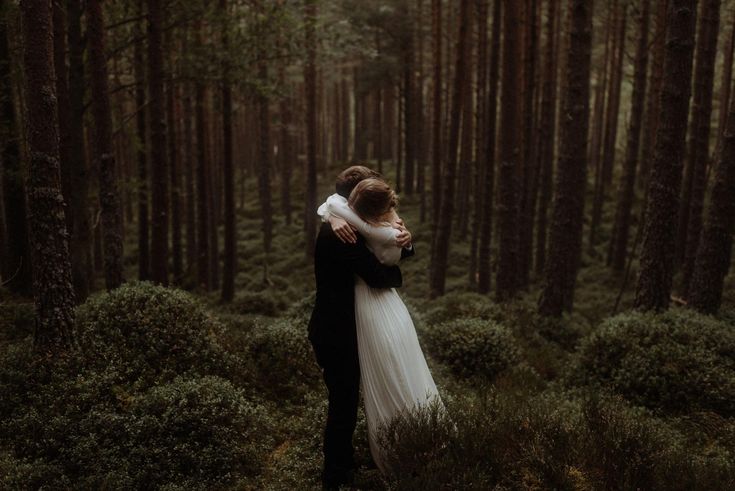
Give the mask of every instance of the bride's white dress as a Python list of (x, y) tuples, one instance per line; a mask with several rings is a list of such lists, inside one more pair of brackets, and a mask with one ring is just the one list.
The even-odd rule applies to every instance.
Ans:
[[(355, 312), (361, 379), (371, 454), (381, 471), (385, 472), (386, 468), (377, 441), (378, 427), (402, 411), (426, 404), (435, 398), (441, 400), (421, 349), (413, 322), (405, 305), (395, 289), (378, 289), (369, 287), (361, 278), (357, 277), (355, 287)], [(398, 231), (388, 223), (378, 226), (369, 225), (353, 211), (342, 196), (334, 193), (317, 211), (323, 218), (329, 214), (339, 216), (355, 227), (365, 239), (369, 248), (384, 265), (396, 264), (401, 258), (401, 249), (395, 242)]]

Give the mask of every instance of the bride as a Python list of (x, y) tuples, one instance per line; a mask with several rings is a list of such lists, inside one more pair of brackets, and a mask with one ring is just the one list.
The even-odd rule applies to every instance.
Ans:
[[(371, 288), (360, 278), (356, 276), (355, 291), (355, 312), (360, 370), (371, 454), (379, 469), (385, 473), (387, 469), (377, 441), (378, 429), (402, 411), (409, 410), (436, 400), (441, 400), (419, 344), (414, 325), (406, 307), (395, 289), (383, 289)], [(393, 190), (383, 180), (371, 178), (360, 181), (350, 195), (348, 200), (338, 194), (331, 195), (318, 211), (322, 219), (331, 214), (348, 222), (366, 239), (367, 245), (381, 263), (388, 265), (396, 264), (401, 259), (401, 248), (395, 244), (398, 231), (393, 225), (401, 220), (396, 213), (397, 197)]]

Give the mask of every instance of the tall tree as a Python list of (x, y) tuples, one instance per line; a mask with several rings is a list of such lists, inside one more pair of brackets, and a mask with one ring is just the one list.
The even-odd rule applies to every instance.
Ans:
[[(222, 69), (222, 104), (224, 157), (223, 161), (224, 193), (224, 263), (222, 289), (222, 300), (229, 303), (234, 297), (234, 282), (236, 274), (236, 223), (234, 193), (234, 171), (232, 145), (233, 138), (232, 117), (232, 92), (230, 84), (230, 72), (228, 62), (224, 61)], [(229, 37), (228, 9), (227, 0), (219, 0), (219, 8), (225, 20), (221, 39), (223, 52), (228, 54), (229, 46)]]
[(482, 211), (478, 252), (478, 292), (485, 293), (490, 292), (491, 275), (490, 254), (492, 234), (493, 202), (493, 192), (495, 181), (496, 129), (497, 113), (497, 103), (499, 72), (499, 58), (501, 46), (501, 0), (494, 0), (492, 18), (491, 49), (486, 104), (484, 149), (485, 169), (483, 178), (482, 201)]
[(721, 305), (724, 279), (728, 272), (732, 255), (733, 235), (735, 231), (735, 162), (735, 98), (731, 98), (726, 127), (722, 142), (722, 148), (716, 170), (710, 200), (707, 220), (699, 247), (691, 282), (689, 305), (704, 313), (715, 313)]
[(453, 85), (452, 104), (450, 115), (450, 131), (448, 141), (448, 156), (442, 179), (442, 191), (441, 206), (437, 228), (433, 244), (430, 271), (430, 297), (435, 298), (444, 294), (453, 216), (454, 211), (457, 158), (459, 139), (460, 118), (463, 110), (466, 70), (464, 54), (466, 49), (469, 25), (469, 0), (461, 0), (456, 62)]
[(689, 156), (683, 182), (682, 198), (679, 216), (679, 237), (682, 242), (676, 242), (682, 252), (682, 294), (686, 297), (688, 290), (701, 233), (704, 201), (710, 156), (709, 147), (715, 65), (719, 26), (720, 0), (704, 0), (700, 13), (700, 24), (695, 57), (695, 74), (694, 78), (692, 116)]
[(67, 199), (73, 220), (70, 232), (70, 250), (72, 266), (72, 276), (78, 302), (85, 300), (93, 280), (94, 271), (92, 253), (92, 232), (89, 205), (89, 174), (84, 132), (85, 98), (85, 77), (84, 54), (86, 47), (86, 39), (82, 34), (82, 21), (83, 9), (80, 0), (67, 0), (66, 5), (67, 18), (69, 71), (68, 76), (70, 113), (69, 118), (69, 164), (70, 186), (74, 191)]
[(433, 73), (433, 88), (432, 137), (432, 222), (436, 226), (439, 220), (441, 196), (442, 147), (442, 31), (442, 0), (432, 0), (432, 41)]
[(503, 64), (500, 127), (500, 159), (498, 205), (499, 251), (496, 293), (497, 300), (507, 300), (515, 294), (519, 286), (518, 278), (519, 254), (518, 211), (518, 167), (521, 163), (521, 145), (520, 102), (517, 91), (521, 81), (520, 51), (521, 47), (521, 16), (518, 1), (508, 0), (503, 3)]
[(7, 240), (0, 251), (3, 259), (2, 270), (3, 281), (11, 291), (25, 295), (32, 295), (31, 252), (28, 239), (27, 204), (20, 154), (20, 141), (19, 130), (13, 102), (13, 86), (11, 74), (11, 62), (8, 41), (6, 0), (0, 0), (0, 136), (3, 190), (2, 195), (4, 202)]
[(45, 352), (73, 348), (74, 296), (68, 247), (63, 198), (61, 191), (57, 121), (55, 115), (57, 111), (56, 92), (54, 82), (52, 9), (50, 1), (22, 1), (21, 9), (24, 39), (23, 44), (23, 58), (27, 115), (27, 132), (29, 155), (27, 183), (30, 239), (33, 255), (34, 294), (36, 310), (35, 336), (34, 343), (36, 349)]
[(166, 37), (166, 46), (169, 53), (168, 60), (169, 68), (166, 80), (166, 105), (168, 157), (170, 185), (171, 237), (172, 276), (174, 283), (179, 283), (183, 274), (182, 235), (182, 215), (181, 211), (182, 201), (181, 165), (180, 138), (180, 94), (175, 79), (175, 59), (176, 47), (174, 43), (172, 31), (168, 30)]
[(552, 195), (554, 144), (556, 136), (557, 88), (557, 55), (558, 49), (556, 32), (558, 27), (559, 3), (554, 0), (547, 3), (546, 42), (545, 46), (539, 129), (540, 133), (539, 138), (540, 147), (537, 152), (539, 179), (539, 192), (536, 255), (536, 272), (540, 274), (544, 271), (546, 260), (547, 226), (548, 208), (551, 202)]
[(166, 118), (164, 93), (163, 50), (162, 30), (163, 26), (163, 9), (161, 0), (147, 0), (148, 28), (148, 79), (150, 100), (149, 107), (151, 140), (150, 145), (150, 160), (152, 171), (151, 248), (151, 280), (164, 285), (168, 284), (168, 275), (169, 244), (168, 240), (169, 216), (169, 175), (166, 140)]
[(666, 28), (668, 0), (659, 0), (656, 4), (656, 26), (652, 46), (651, 72), (649, 79), (649, 94), (646, 105), (645, 122), (643, 126), (643, 134), (641, 147), (640, 172), (639, 187), (644, 188), (646, 187), (650, 171), (650, 163), (658, 124), (660, 95), (663, 77), (663, 62), (665, 51)]
[(545, 276), (545, 282), (539, 302), (540, 314), (559, 317), (564, 310), (571, 310), (577, 273), (580, 261), (587, 167), (587, 141), (589, 118), (590, 69), (591, 61), (592, 21), (593, 8), (591, 0), (569, 0), (568, 15), (571, 24), (566, 67), (562, 113), (561, 138), (549, 247)]
[[(148, 147), (146, 116), (147, 109), (146, 104), (146, 94), (144, 48), (144, 34), (141, 21), (137, 27), (133, 56), (133, 66), (135, 81), (135, 96), (136, 114), (137, 148), (136, 152), (137, 160), (138, 236), (138, 276), (141, 281), (150, 280), (150, 240), (148, 168), (147, 145)], [(142, 17), (144, 11), (143, 0), (138, 0), (138, 12)]]
[(306, 249), (307, 255), (313, 255), (315, 242), (317, 195), (316, 169), (317, 165), (316, 158), (317, 119), (316, 108), (316, 0), (306, 0), (304, 13), (306, 27), (305, 31), (306, 59), (304, 67), (304, 76), (306, 103), (306, 152), (305, 201), (304, 218)]
[(640, 14), (638, 40), (636, 51), (632, 99), (625, 160), (622, 178), (620, 184), (619, 198), (608, 261), (616, 271), (623, 271), (626, 259), (632, 207), (633, 203), (642, 124), (646, 92), (646, 80), (648, 60), (648, 41), (650, 0), (641, 0), (642, 5)]
[(692, 65), (696, 11), (696, 0), (670, 0), (669, 5), (661, 98), (652, 167), (649, 182), (639, 273), (634, 304), (636, 308), (643, 310), (663, 310), (668, 308), (671, 294), (679, 196), (681, 184), (683, 155), (691, 90)]
[(101, 0), (87, 0), (87, 35), (88, 39), (93, 119), (95, 126), (95, 157), (98, 161), (100, 214), (102, 234), (105, 277), (105, 281), (107, 289), (114, 289), (122, 283), (123, 279), (122, 257), (123, 251), (122, 220), (116, 170), (115, 155), (113, 150), (112, 127), (112, 116), (110, 104), (108, 84), (108, 74), (105, 49), (105, 31)]
[[(203, 80), (199, 77), (195, 83), (195, 119), (197, 148), (196, 169), (196, 179), (197, 253), (197, 270), (198, 286), (208, 292), (211, 285), (210, 256), (210, 226), (215, 226), (210, 223), (208, 177), (208, 158), (207, 123), (205, 105), (207, 98), (207, 89)], [(203, 35), (202, 22), (198, 20), (196, 30), (196, 42), (199, 47), (203, 46)]]

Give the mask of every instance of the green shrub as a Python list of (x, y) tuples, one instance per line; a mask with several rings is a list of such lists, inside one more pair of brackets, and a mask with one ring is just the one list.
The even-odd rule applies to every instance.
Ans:
[(475, 318), (463, 319), (463, 318), (427, 327), (425, 337), (430, 352), (440, 361), (448, 365), (455, 374), (464, 377), (482, 376), (491, 379), (520, 360), (520, 349), (515, 339), (509, 330), (502, 325), (490, 320)]
[(116, 370), (124, 381), (141, 383), (145, 385), (158, 381), (172, 380), (176, 375), (187, 373), (202, 374), (223, 374), (227, 372), (229, 357), (217, 341), (223, 327), (190, 295), (182, 291), (158, 286), (145, 282), (126, 284), (110, 292), (94, 296), (77, 310), (77, 327), (80, 344), (89, 363), (97, 369)]
[(70, 488), (85, 489), (138, 489), (167, 485), (190, 489), (210, 489), (247, 477), (253, 477), (260, 471), (265, 450), (270, 443), (271, 423), (265, 411), (247, 400), (243, 391), (224, 379), (212, 376), (190, 379), (178, 377), (171, 384), (155, 386), (144, 392), (129, 392), (126, 386), (117, 385), (117, 374), (112, 371), (86, 369), (81, 358), (72, 356), (53, 359), (22, 355), (20, 348), (3, 357), (0, 373), (4, 401), (6, 395), (13, 405), (3, 405), (0, 423), (0, 448), (8, 452), (0, 456), (0, 488)]
[(267, 289), (262, 291), (256, 292), (247, 291), (243, 293), (238, 294), (231, 307), (241, 314), (257, 314), (271, 317), (275, 317), (281, 315), (287, 310), (289, 303), (289, 299), (282, 292), (271, 289)]
[(308, 339), (307, 329), (302, 319), (297, 317), (280, 319), (274, 322), (258, 324), (251, 332), (250, 336), (247, 355), (258, 369), (256, 375), (260, 387), (278, 398), (301, 399), (308, 387), (315, 387), (319, 382), (320, 369), (317, 365), (313, 349)]
[(153, 388), (132, 401), (130, 411), (134, 420), (133, 442), (130, 452), (130, 466), (134, 482), (153, 487), (174, 483), (190, 488), (209, 489), (227, 484), (244, 475), (254, 475), (261, 471), (265, 454), (272, 443), (270, 437), (272, 429), (266, 413), (262, 408), (249, 402), (242, 391), (223, 379), (211, 376), (197, 379), (178, 378), (169, 384)]
[(626, 313), (607, 320), (592, 334), (584, 339), (574, 360), (570, 365), (564, 377), (569, 384), (599, 386), (620, 394), (635, 403), (669, 414), (681, 414), (696, 410), (709, 410), (728, 417), (735, 416), (735, 331), (731, 324), (686, 310), (678, 309), (661, 314)]
[(397, 417), (381, 429), (380, 439), (390, 471), (386, 479), (392, 489), (413, 490), (438, 489), (648, 489), (652, 490), (731, 489), (735, 475), (735, 464), (726, 460), (731, 453), (719, 446), (687, 447), (682, 435), (643, 409), (629, 407), (622, 398), (598, 397), (588, 394), (575, 395), (552, 391), (530, 396), (505, 394), (490, 388), (479, 395), (445, 400), (449, 418), (443, 417), (436, 407), (423, 408)]

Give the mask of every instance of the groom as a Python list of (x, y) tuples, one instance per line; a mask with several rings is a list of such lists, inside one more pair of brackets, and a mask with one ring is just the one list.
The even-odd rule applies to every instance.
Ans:
[[(350, 483), (354, 467), (352, 439), (356, 424), (359, 395), (360, 371), (358, 357), (354, 303), (355, 274), (359, 276), (372, 288), (401, 287), (402, 277), (399, 266), (383, 266), (366, 246), (365, 239), (359, 235), (343, 220), (337, 217), (329, 217), (329, 223), (323, 223), (316, 240), (315, 253), (316, 301), (309, 324), (308, 333), (318, 363), (323, 370), (323, 377), (328, 390), (329, 405), (324, 440), (324, 466), (322, 481), (325, 489), (338, 489), (339, 485)], [(360, 181), (369, 178), (383, 178), (380, 174), (364, 166), (352, 166), (340, 173), (336, 181), (336, 192), (346, 198)], [(402, 258), (414, 255), (410, 232), (400, 224), (397, 245), (402, 247)]]

